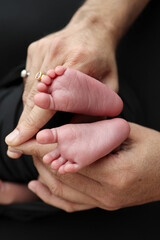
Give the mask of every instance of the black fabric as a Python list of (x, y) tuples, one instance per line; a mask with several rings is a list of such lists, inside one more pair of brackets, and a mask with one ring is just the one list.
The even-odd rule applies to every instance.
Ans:
[(23, 84), (23, 80), (19, 77), (20, 73), (21, 66), (15, 69), (2, 79), (0, 87), (0, 113), (1, 111), (0, 120), (0, 176), (1, 180), (27, 183), (29, 180), (36, 179), (38, 174), (33, 164), (31, 156), (24, 156), (24, 155), (20, 158), (15, 160), (11, 159), (6, 155), (7, 147), (5, 143), (5, 138), (15, 127), (21, 114), (23, 107), (22, 102)]
[[(114, 212), (109, 212), (101, 210), (96, 209), (88, 211), (69, 214), (68, 213), (60, 212), (57, 213), (52, 216), (48, 216), (40, 218), (25, 222), (23, 221), (9, 219), (5, 217), (0, 219), (0, 223), (1, 237), (2, 240), (11, 240), (9, 239), (18, 240), (29, 240), (27, 239), (34, 240), (45, 240), (49, 239), (64, 240), (64, 239), (77, 240), (107, 240), (105, 239), (114, 240), (118, 239), (123, 240), (144, 240), (159, 239), (159, 212), (156, 210), (159, 208), (159, 204), (155, 204), (153, 205), (147, 205), (139, 207), (124, 209)], [(151, 218), (154, 216), (156, 218)]]

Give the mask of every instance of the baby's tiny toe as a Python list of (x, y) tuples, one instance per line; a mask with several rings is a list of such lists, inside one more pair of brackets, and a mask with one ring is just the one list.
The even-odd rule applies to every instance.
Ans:
[(64, 74), (64, 72), (65, 72), (67, 68), (64, 66), (57, 66), (55, 70), (55, 72), (58, 76), (62, 76), (60, 75)]
[(50, 69), (52, 70), (48, 70), (47, 73), (48, 76), (53, 79), (55, 78), (56, 74), (54, 69)]
[(37, 106), (41, 108), (46, 109), (54, 110), (54, 103), (51, 95), (47, 93), (41, 92), (39, 93), (37, 93), (34, 97), (34, 102)]
[(48, 164), (52, 162), (53, 161), (57, 161), (60, 157), (60, 155), (58, 149), (53, 150), (55, 151), (50, 152), (43, 157), (43, 159), (44, 163)]
[(50, 85), (52, 82), (52, 80), (50, 76), (46, 75), (45, 74), (41, 80), (41, 82), (47, 85)]
[(60, 166), (60, 168), (58, 169), (58, 173), (61, 174), (65, 174), (64, 167), (64, 165)]
[(53, 159), (50, 153), (48, 154), (46, 154), (43, 158), (43, 162), (46, 164), (50, 164), (53, 160)]
[(40, 82), (39, 84), (38, 82), (37, 89), (39, 92), (44, 92), (46, 93), (48, 90), (48, 88), (44, 83)]
[(37, 142), (41, 144), (47, 144), (52, 143), (53, 139), (52, 141), (53, 137), (53, 135), (51, 130), (49, 129), (45, 129), (41, 130), (41, 131), (37, 133), (36, 138)]
[(64, 170), (66, 173), (70, 173), (77, 172), (79, 169), (80, 171), (80, 166), (76, 163), (69, 163), (64, 166)]
[(65, 164), (64, 164), (60, 167), (58, 171), (60, 174), (71, 173), (78, 172), (76, 171), (80, 170), (80, 166), (76, 163), (73, 163), (69, 161), (66, 161)]
[(54, 170), (60, 169), (59, 168), (59, 162), (56, 160), (55, 160), (51, 163), (50, 167)]
[(55, 170), (59, 169), (64, 163), (65, 165), (66, 160), (62, 157), (57, 158), (59, 159), (53, 161), (51, 164), (51, 168)]

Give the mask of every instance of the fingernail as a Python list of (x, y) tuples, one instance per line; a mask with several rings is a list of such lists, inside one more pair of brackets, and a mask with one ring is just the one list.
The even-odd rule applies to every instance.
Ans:
[(15, 153), (19, 153), (23, 154), (23, 151), (18, 149), (16, 149), (12, 147), (9, 146), (8, 149), (8, 151)]
[(13, 152), (9, 150), (8, 149), (7, 154), (10, 158), (16, 159), (20, 157), (21, 155), (21, 153), (16, 152), (18, 153), (14, 152)]
[(8, 135), (5, 140), (7, 144), (13, 143), (11, 142), (19, 135), (19, 131), (16, 129)]

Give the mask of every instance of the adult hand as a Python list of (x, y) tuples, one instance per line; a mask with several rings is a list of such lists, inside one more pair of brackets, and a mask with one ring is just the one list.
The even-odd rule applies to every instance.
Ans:
[(46, 73), (48, 69), (54, 68), (58, 65), (64, 65), (81, 71), (109, 85), (113, 90), (118, 91), (118, 86), (117, 69), (115, 59), (115, 48), (112, 34), (107, 29), (98, 19), (96, 22), (89, 18), (82, 20), (83, 18), (78, 22), (77, 18), (72, 20), (67, 27), (57, 33), (51, 34), (31, 44), (28, 49), (26, 70), (30, 71), (30, 76), (25, 81), (25, 87), (23, 96), (24, 108), (22, 115), (16, 128), (6, 139), (7, 144), (11, 146), (15, 146), (23, 143), (35, 135), (41, 127), (45, 125), (55, 112), (41, 109), (34, 105), (33, 98), (37, 91), (36, 89), (37, 83), (34, 78), (35, 74), (39, 71)]
[(58, 207), (67, 211), (76, 211), (93, 207), (97, 207), (109, 210), (113, 210), (125, 207), (137, 205), (159, 200), (160, 196), (159, 184), (160, 180), (160, 161), (159, 163), (160, 151), (159, 147), (160, 139), (160, 135), (157, 131), (134, 124), (130, 123), (131, 130), (129, 138), (126, 143), (122, 145), (118, 151), (107, 156), (82, 170), (78, 173), (74, 174), (59, 175), (48, 167), (45, 166), (41, 160), (44, 154), (54, 147), (50, 146), (46, 149), (35, 144), (28, 142), (17, 148), (27, 154), (33, 153), (36, 157), (34, 158), (35, 164), (44, 183), (43, 184), (39, 181), (34, 181), (30, 182), (29, 187), (35, 193), (45, 202), (51, 205)]
[[(45, 198), (44, 201), (45, 202), (51, 205), (53, 200), (56, 202), (54, 205), (55, 206), (63, 209), (69, 211), (69, 209), (70, 201), (64, 200), (57, 196), (51, 193), (48, 187), (47, 186), (47, 182), (50, 186), (50, 190), (52, 187), (53, 180), (54, 181), (58, 183), (56, 179), (50, 170), (48, 171), (46, 166), (41, 163), (43, 166), (43, 170), (47, 170), (47, 175), (43, 171), (43, 177), (39, 176), (39, 181), (36, 181), (37, 185), (38, 183), (43, 192), (41, 195), (46, 194), (47, 198), (49, 193), (50, 193), (50, 198), (48, 198), (47, 202)], [(16, 155), (21, 151), (22, 153), (22, 151), (26, 154), (32, 154), (33, 158), (35, 162), (40, 161), (37, 159), (42, 159), (44, 155), (45, 154), (50, 151), (54, 149), (57, 145), (58, 144), (42, 145), (39, 144), (33, 139), (15, 148), (9, 147), (9, 150), (12, 151), (13, 157), (14, 158), (18, 157)], [(65, 197), (71, 199), (70, 189), (72, 190), (74, 199), (74, 203), (75, 207), (77, 210), (81, 210), (93, 208), (95, 204), (94, 203), (95, 201), (91, 198), (86, 196), (86, 195), (79, 192), (66, 186), (66, 190), (67, 196)], [(75, 195), (77, 201), (80, 201), (80, 203), (75, 202)], [(85, 202), (85, 204), (81, 204), (81, 202)], [(54, 173), (56, 174), (55, 170)]]

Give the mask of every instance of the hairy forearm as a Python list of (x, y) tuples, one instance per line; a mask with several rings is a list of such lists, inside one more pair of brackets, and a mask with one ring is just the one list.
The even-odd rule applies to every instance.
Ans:
[(115, 43), (115, 45), (117, 45), (119, 41), (125, 33), (130, 26), (135, 20), (149, 2), (151, 0), (87, 0), (81, 8), (76, 12), (71, 21), (71, 23), (77, 23), (84, 22), (88, 24), (92, 27), (93, 24), (95, 28), (96, 27), (99, 26), (99, 27), (104, 29), (102, 30), (107, 33), (106, 34), (110, 33), (112, 36)]

